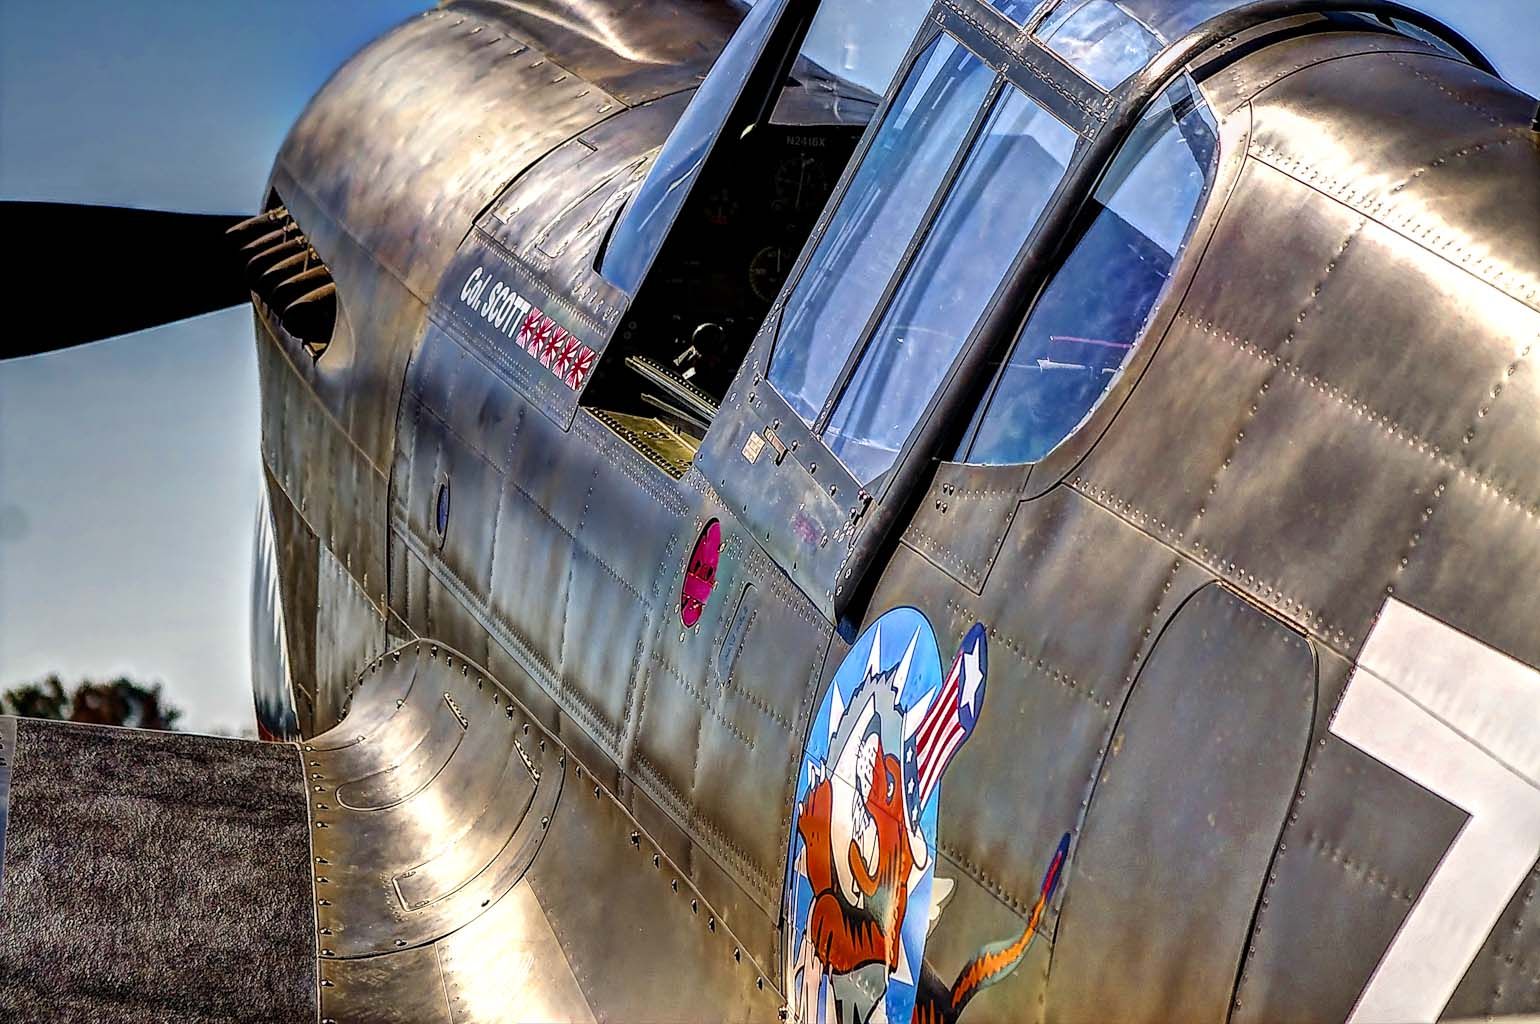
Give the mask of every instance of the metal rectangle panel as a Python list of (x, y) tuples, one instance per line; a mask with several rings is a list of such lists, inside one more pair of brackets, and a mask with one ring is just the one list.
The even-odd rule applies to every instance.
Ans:
[(1234, 439), (1227, 467), (1215, 472), (1209, 493), (1187, 535), (1198, 558), (1246, 592), (1266, 602), (1346, 654), (1363, 642), (1383, 598), (1383, 591), (1409, 547), (1438, 488), (1436, 469), (1419, 452), (1385, 433), (1365, 429), (1356, 413), (1300, 380), (1276, 377), (1265, 394), (1258, 394)]
[[(526, 877), (560, 943), (578, 985), (600, 1019), (750, 1021), (775, 1020), (779, 997), (752, 958), (694, 890), (680, 868), (661, 855), (656, 867), (652, 859), (656, 848), (642, 835), (634, 845), (629, 837), (636, 825), (612, 799), (576, 792), (564, 797), (541, 852)], [(678, 971), (659, 969), (660, 964), (690, 964), (687, 978)], [(601, 886), (611, 886), (621, 899), (596, 898)]]
[(453, 1024), (446, 998), (444, 981), (439, 968), (435, 946), (430, 945), (394, 953), (387, 957), (327, 962), (321, 969), (329, 1019), (367, 1024)]
[[(1181, 302), (1180, 324), (1200, 328), (1214, 345), (1234, 347), (1258, 359), (1272, 358), (1288, 345), (1324, 302), (1329, 309), (1350, 310), (1354, 299), (1373, 300), (1341, 280), (1348, 268), (1339, 262), (1364, 226), (1363, 216), (1334, 203), (1262, 160), (1247, 160), (1207, 248), (1206, 254)], [(1356, 352), (1356, 329), (1336, 339), (1348, 353)], [(1237, 281), (1237, 267), (1245, 274)]]
[(1023, 466), (1004, 468), (942, 463), (903, 535), (903, 541), (975, 593), (981, 591), (1014, 517), (1031, 467)]
[[(385, 266), (423, 298), (429, 297), (467, 226), (510, 178), (552, 148), (621, 106), (617, 100), (576, 75), (554, 74), (548, 62), (513, 33), (515, 27), (488, 11), (439, 8), (412, 19), (355, 55), (331, 79), (298, 120), (279, 158), (280, 165), (315, 194), (320, 206), (336, 214), (346, 210), (350, 227)], [(397, 213), (406, 210), (432, 211), (406, 228)], [(403, 118), (402, 111), (419, 111), (421, 116)]]
[[(1029, 912), (1042, 878), (1044, 850), (1077, 824), (1098, 763), (1148, 640), (1192, 588), (1211, 577), (1182, 571), (1185, 561), (1149, 540), (1110, 512), (1065, 487), (1020, 506), (984, 592), (977, 596), (905, 546), (900, 548), (873, 597), (875, 609), (907, 604), (923, 610), (942, 637), (961, 637), (976, 620), (988, 627), (991, 707), (947, 773), (937, 843), (951, 870), (976, 882), (1020, 915)], [(1009, 794), (1009, 814), (1002, 813), (1002, 794)]]
[(1534, 594), (1536, 565), (1540, 565), (1540, 511), (1528, 509), (1471, 477), (1452, 475), (1424, 523), (1394, 582), (1396, 596), (1525, 663), (1540, 666), (1540, 631)]
[[(1274, 349), (1282, 372), (1347, 408), (1394, 440), (1422, 452), (1432, 464), (1472, 472), (1529, 503), (1540, 501), (1540, 471), (1533, 460), (1515, 456), (1533, 432), (1540, 393), (1525, 351), (1540, 341), (1540, 313), (1470, 275), (1451, 271), (1446, 260), (1372, 220), (1357, 233), (1333, 262), (1334, 272), (1321, 278), (1318, 296), (1289, 327), (1285, 344)], [(1393, 288), (1375, 285), (1382, 279), (1395, 281)]]
[(446, 569), (443, 562), (429, 557), (430, 572), (427, 579), (427, 615), (423, 635), (441, 639), (469, 657), (485, 664), (491, 641), (481, 617), (473, 608), (480, 608), (479, 602), (467, 602), (461, 585)]
[(1217, 584), (1198, 590), (1163, 631), (1140, 672), (1100, 770), (1069, 865), (1047, 996), (1050, 1021), (1212, 1021), (1226, 1019), (1251, 924), (1309, 747), (1316, 695), (1315, 661), (1309, 642), (1302, 636)]
[(1527, 130), (1535, 110), (1533, 98), (1476, 69), (1442, 55), (1385, 53), (1322, 63), (1287, 77), (1254, 99), (1257, 129), (1253, 150), (1325, 194), (1403, 234), (1471, 274), (1540, 309), (1540, 233), (1532, 229), (1540, 206), (1540, 186), (1535, 185), (1532, 134)]
[[(1277, 1021), (1346, 1020), (1373, 969), (1467, 816), (1458, 808), (1418, 786), (1387, 765), (1322, 729), (1318, 736), (1256, 920), (1237, 992), (1233, 1020), (1240, 1024), (1272, 1024)], [(1320, 652), (1322, 709), (1334, 708), (1352, 666), (1344, 658), (1324, 650)]]
[(385, 622), (380, 609), (328, 547), (319, 547), (316, 613), (316, 676), (317, 696), (321, 698), (321, 728), (327, 728), (342, 715), (342, 705), (364, 665), (384, 651)]
[(559, 1021), (589, 1024), (595, 1021), (548, 918), (527, 882), (520, 882), (484, 915), (435, 945), (451, 1014), (454, 1024), (515, 1024), (526, 1021)]
[(1237, 434), (1242, 431), (1251, 401), (1272, 368), (1251, 353), (1211, 334), (1206, 321), (1195, 315), (1175, 320), (1129, 399), (1098, 444), (1069, 479), (1073, 487), (1164, 542), (1186, 551), (1190, 525), (1206, 498), (1215, 475), (1229, 456)]
[(474, 354), (487, 372), (515, 387), (536, 407), (564, 428), (570, 424), (578, 403), (579, 389), (572, 387), (555, 358), (566, 350), (566, 338), (602, 356), (612, 325), (595, 321), (544, 279), (538, 270), (479, 232), (473, 231), (446, 271), (431, 313), (431, 320)]

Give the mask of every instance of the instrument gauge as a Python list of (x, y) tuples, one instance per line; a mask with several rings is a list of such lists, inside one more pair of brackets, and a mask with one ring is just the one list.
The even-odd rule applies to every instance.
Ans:
[(749, 285), (754, 295), (763, 302), (771, 302), (779, 291), (792, 264), (793, 256), (779, 245), (771, 245), (765, 247), (755, 254), (749, 265)]
[(703, 205), (702, 210), (705, 220), (714, 226), (727, 226), (734, 221), (739, 210), (739, 204), (730, 188), (721, 188), (710, 194)]
[(822, 163), (814, 156), (804, 153), (785, 158), (778, 165), (774, 177), (775, 200), (780, 208), (794, 212), (802, 212), (809, 208), (820, 206), (828, 194), (828, 182)]

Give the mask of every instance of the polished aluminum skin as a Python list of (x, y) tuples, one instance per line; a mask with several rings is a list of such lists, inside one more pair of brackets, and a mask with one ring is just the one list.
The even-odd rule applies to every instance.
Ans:
[[(1384, 1020), (1388, 977), (1412, 1020), (1540, 1012), (1540, 876), (1524, 797), (1502, 805), (1490, 864), (1521, 864), (1496, 895), (1472, 899), (1440, 866), (1487, 815), (1406, 745), (1361, 736), (1338, 711), (1390, 687), (1534, 788), (1540, 785), (1538, 701), (1523, 700), (1540, 659), (1540, 179), (1536, 101), (1496, 79), (1452, 33), (1440, 43), (1397, 28), (1394, 5), (1256, 4), (1222, 12), (1107, 92), (1004, 13), (977, 0), (939, 0), (910, 52), (946, 33), (1073, 130), (1078, 139), (1064, 184), (1001, 284), (884, 480), (862, 488), (777, 394), (766, 376), (787, 295), (842, 199), (871, 129), (797, 243), (802, 255), (751, 337), (689, 464), (663, 457), (614, 398), (628, 346), (688, 320), (709, 268), (664, 254), (633, 297), (596, 270), (607, 232), (738, 17), (730, 7), (517, 2), (453, 4), (415, 18), (363, 51), (317, 95), (277, 157), (269, 202), (292, 215), (337, 282), (338, 326), (319, 357), (257, 312), (264, 451), (296, 720), (311, 760), (323, 1015), (340, 1020), (769, 1019), (783, 1005), (783, 901), (796, 775), (813, 714), (853, 639), (886, 609), (911, 605), (953, 641), (982, 621), (990, 648), (990, 708), (946, 776), (936, 871), (955, 884), (925, 943), (925, 967), (952, 978), (986, 942), (1021, 930), (1059, 837), (1071, 834), (1064, 879), (1023, 962), (967, 1005), (961, 1020)], [(1036, 464), (984, 466), (948, 460), (1040, 292), (1064, 264), (1089, 197), (1152, 97), (1186, 73), (1214, 116), (1219, 157), (1190, 238), (1117, 379), (1078, 429)], [(597, 368), (574, 387), (466, 313), (479, 268), (594, 353)], [(692, 627), (678, 617), (693, 545), (715, 519), (723, 540), (712, 593)], [(1431, 623), (1402, 657), (1359, 663), (1376, 629), (1415, 613)], [(1476, 647), (1503, 662), (1508, 698), (1491, 703), (1495, 676), (1418, 674)], [(1445, 946), (1403, 947), (1430, 919)], [(781, 33), (817, 6), (788, 2)]]
[[(570, 974), (552, 970), (565, 964), (528, 888), (515, 892), (544, 839), (562, 791), (566, 763), (483, 673), (439, 646), (418, 643), (371, 662), (359, 678), (350, 713), (339, 726), (302, 744), (310, 787), (322, 1016), (341, 1020), (366, 1019), (385, 1003), (403, 1020), (453, 1020), (454, 1008), (497, 1006), (496, 1020), (587, 1017), (587, 1007)], [(494, 975), (501, 995), (517, 993), (516, 999), (488, 999), (488, 975)], [(474, 943), (463, 929), (485, 918)]]

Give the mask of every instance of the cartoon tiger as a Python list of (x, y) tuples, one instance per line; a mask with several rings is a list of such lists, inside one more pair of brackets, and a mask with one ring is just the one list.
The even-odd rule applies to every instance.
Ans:
[[(868, 834), (875, 834), (875, 856), (869, 861), (856, 839), (849, 840), (845, 851), (835, 851), (831, 826), (835, 787), (827, 777), (811, 790), (798, 817), (797, 828), (807, 852), (808, 878), (815, 896), (808, 928), (813, 950), (829, 971), (846, 975), (868, 964), (884, 963), (891, 972), (899, 961), (898, 926), (903, 920), (908, 904), (908, 877), (915, 862), (902, 821), (901, 773), (898, 758), (883, 752), (880, 737), (874, 737), (876, 752), (865, 797), (866, 821), (870, 823)], [(833, 857), (844, 855), (862, 900), (859, 907), (852, 904), (837, 881)]]
[(1044, 877), (1039, 894), (1022, 932), (1013, 939), (988, 944), (965, 964), (952, 984), (947, 987), (928, 963), (924, 965), (918, 987), (911, 1024), (956, 1024), (963, 1009), (973, 997), (985, 988), (1008, 975), (1024, 958), (1036, 935), (1044, 912), (1056, 889), (1070, 840), (1067, 832), (1061, 839)]
[[(827, 971), (842, 976), (870, 964), (883, 963), (890, 972), (897, 967), (899, 926), (907, 909), (909, 873), (914, 864), (907, 831), (902, 827), (899, 761), (882, 752), (879, 738), (872, 776), (864, 801), (876, 836), (875, 856), (869, 861), (854, 838), (844, 851), (864, 900), (859, 908), (848, 902), (835, 876), (831, 820), (835, 795), (831, 779), (825, 778), (810, 790), (797, 818), (797, 830), (806, 852), (807, 875), (815, 894), (808, 930), (813, 951)], [(1011, 939), (987, 945), (964, 966), (950, 986), (946, 984), (928, 963), (922, 964), (911, 1024), (956, 1024), (966, 1004), (982, 990), (1009, 974), (1023, 960), (1035, 937), (1045, 909), (1054, 894), (1070, 837), (1065, 833), (1046, 872), (1039, 896), (1021, 933)]]
[[(862, 1024), (954, 1024), (973, 996), (1011, 972), (1027, 954), (1058, 879), (1069, 837), (1063, 837), (1035, 906), (1020, 934), (982, 948), (947, 986), (924, 959), (925, 937), (953, 883), (935, 877), (934, 840), (939, 779), (976, 724), (983, 700), (987, 658), (984, 627), (976, 624), (968, 633), (944, 678), (929, 626), (913, 608), (886, 612), (851, 650), (827, 693), (818, 731), (804, 755), (805, 782), (799, 788), (786, 895), (788, 919), (787, 974), (790, 1016), (803, 1024), (839, 1022)], [(882, 626), (892, 623), (910, 637), (896, 661), (897, 648), (883, 649)]]

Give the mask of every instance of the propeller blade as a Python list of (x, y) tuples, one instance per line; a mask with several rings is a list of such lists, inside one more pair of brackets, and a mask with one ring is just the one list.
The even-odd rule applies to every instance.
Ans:
[(249, 223), (248, 233), (271, 225), (277, 218), (256, 225), (238, 215), (208, 215), (73, 204), (0, 201), (0, 213), (7, 237), (25, 241), (9, 271), (9, 291), (39, 314), (30, 330), (9, 332), (0, 359), (30, 355), (71, 347), (179, 320), (250, 301), (243, 273), (247, 255), (238, 254), (239, 242), (226, 236), (227, 229)]

